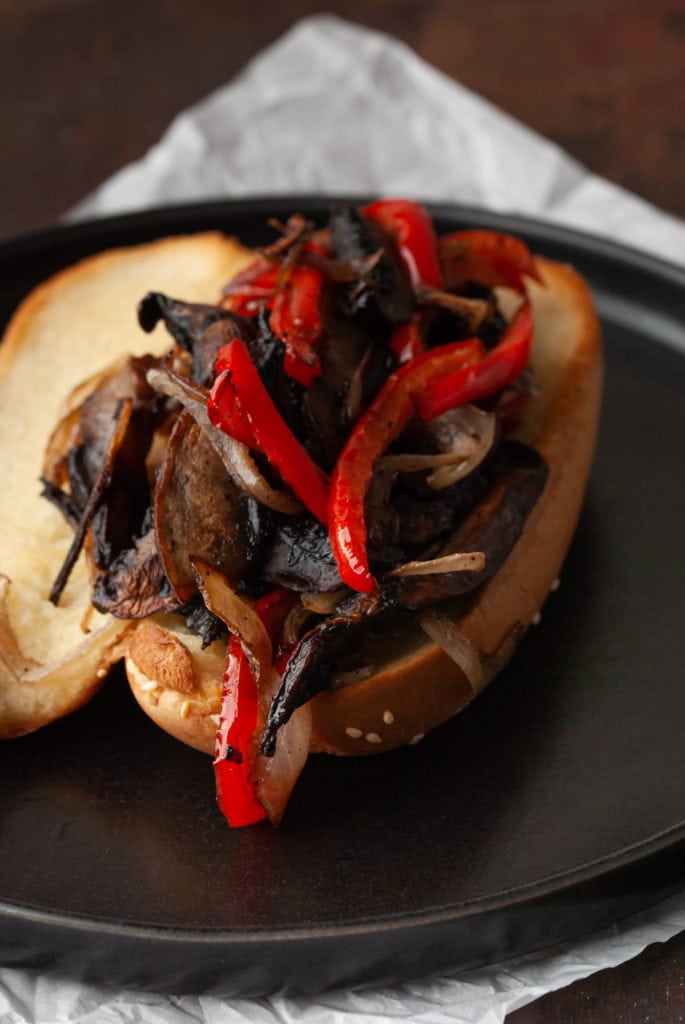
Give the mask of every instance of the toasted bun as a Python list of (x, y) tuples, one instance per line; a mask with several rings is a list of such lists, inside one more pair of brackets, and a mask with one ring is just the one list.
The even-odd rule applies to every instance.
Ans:
[[(45, 445), (72, 389), (123, 355), (165, 351), (170, 341), (162, 328), (147, 336), (138, 327), (134, 313), (140, 297), (152, 288), (191, 301), (215, 301), (222, 283), (248, 262), (252, 255), (231, 239), (211, 233), (170, 239), (90, 258), (64, 271), (34, 291), (15, 314), (0, 348), (0, 450), (5, 482), (0, 497), (0, 739), (32, 731), (82, 705), (101, 684), (110, 666), (124, 654), (131, 687), (142, 708), (163, 728), (190, 746), (213, 753), (225, 651), (220, 641), (204, 650), (174, 615), (157, 615), (135, 626), (92, 611), (86, 566), (80, 561), (57, 608), (46, 599), (72, 536), (56, 509), (39, 498), (39, 480)], [(520, 438), (534, 445), (549, 462), (549, 481), (518, 542), (502, 569), (479, 591), (467, 615), (456, 624), (463, 641), (483, 657), (487, 670), (475, 681), (426, 634), (418, 621), (399, 638), (370, 629), (360, 680), (321, 694), (311, 701), (313, 727), (312, 750), (344, 754), (374, 753), (413, 741), (460, 710), (508, 658), (528, 625), (534, 620), (558, 576), (575, 527), (594, 450), (601, 390), (602, 358), (598, 324), (587, 285), (572, 269), (540, 258), (545, 287), (531, 286), (535, 321), (534, 366), (542, 395), (529, 403)]]
[(46, 599), (71, 541), (71, 531), (55, 508), (40, 498), (40, 474), (46, 442), (58, 420), (66, 397), (82, 379), (92, 376), (124, 353), (163, 352), (170, 342), (162, 327), (152, 335), (143, 334), (136, 321), (136, 304), (150, 288), (189, 300), (216, 301), (222, 283), (252, 258), (238, 243), (215, 232), (196, 236), (172, 238), (134, 248), (118, 250), (90, 258), (66, 270), (36, 289), (16, 311), (0, 347), (0, 458), (3, 484), (0, 494), (0, 739), (28, 733), (83, 704), (101, 684), (110, 665), (122, 656), (121, 644), (130, 624), (94, 612), (90, 606), (88, 578), (83, 560), (76, 566), (58, 608)]
[[(499, 670), (511, 655), (527, 627), (534, 621), (559, 576), (578, 519), (595, 448), (602, 384), (602, 353), (599, 326), (587, 284), (570, 268), (540, 258), (537, 262), (547, 287), (531, 286), (535, 323), (533, 361), (541, 397), (529, 405), (528, 416), (518, 435), (544, 455), (549, 467), (548, 484), (528, 519), (520, 539), (502, 568), (479, 592), (468, 614), (457, 622), (460, 634)], [(365, 681), (319, 695), (312, 701), (313, 739), (316, 749), (342, 754), (371, 753), (415, 741), (466, 706), (492, 675), (472, 684), (463, 671), (436, 643), (421, 642), (404, 656), (388, 662)]]
[[(558, 577), (577, 522), (595, 446), (602, 380), (602, 354), (599, 327), (590, 292), (581, 277), (568, 267), (543, 259), (537, 260), (546, 287), (530, 284), (535, 324), (533, 360), (541, 396), (530, 403), (518, 437), (536, 447), (549, 463), (547, 487), (527, 522), (522, 535), (503, 567), (478, 593), (467, 615), (456, 624), (463, 641), (483, 659), (484, 673), (475, 681), (425, 633), (417, 620), (413, 630), (403, 625), (401, 637), (369, 631), (368, 677), (322, 693), (310, 701), (313, 719), (312, 750), (345, 755), (375, 753), (415, 741), (465, 706), (511, 655), (527, 627), (534, 621)], [(138, 626), (125, 661), (133, 693), (146, 713), (171, 734), (199, 749), (213, 754), (217, 712), (220, 706), (222, 652), (217, 644), (203, 652), (172, 616), (159, 616)]]

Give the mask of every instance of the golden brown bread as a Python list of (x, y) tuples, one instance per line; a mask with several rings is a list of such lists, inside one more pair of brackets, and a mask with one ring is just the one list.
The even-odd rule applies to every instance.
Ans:
[[(548, 462), (550, 473), (544, 493), (529, 518), (523, 534), (501, 570), (480, 590), (468, 613), (458, 623), (459, 634), (482, 656), (482, 671), (469, 682), (463, 670), (426, 633), (417, 619), (412, 632), (403, 621), (401, 635), (380, 637), (373, 629), (369, 633), (367, 657), (360, 655), (359, 680), (321, 693), (311, 701), (313, 724), (311, 750), (340, 754), (370, 754), (415, 741), (465, 706), (510, 657), (528, 626), (534, 621), (558, 576), (577, 522), (595, 446), (602, 382), (602, 354), (599, 327), (588, 286), (572, 268), (544, 259), (537, 260), (546, 286), (530, 285), (535, 321), (533, 360), (541, 396), (530, 403), (518, 436), (538, 449)], [(144, 711), (168, 732), (197, 748), (213, 754), (217, 715), (220, 705), (222, 648), (216, 643), (205, 652), (172, 615), (160, 615), (138, 627), (125, 661), (133, 693)], [(184, 689), (170, 685), (162, 667), (170, 646), (181, 642), (190, 653)]]
[(86, 569), (81, 559), (57, 608), (46, 597), (68, 548), (72, 533), (58, 512), (40, 497), (39, 479), (46, 445), (72, 388), (124, 354), (166, 350), (169, 337), (161, 328), (151, 336), (143, 333), (136, 321), (136, 304), (151, 287), (192, 300), (215, 299), (223, 282), (252, 258), (238, 243), (215, 232), (169, 239), (95, 256), (67, 269), (34, 290), (16, 312), (0, 346), (0, 461), (2, 468), (0, 502), (0, 739), (28, 733), (82, 705), (102, 683), (111, 664), (122, 657), (121, 643), (130, 625), (92, 611)]

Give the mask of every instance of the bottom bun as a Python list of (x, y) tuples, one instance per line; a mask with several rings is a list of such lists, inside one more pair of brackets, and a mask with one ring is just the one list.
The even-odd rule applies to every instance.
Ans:
[[(546, 599), (558, 579), (578, 519), (595, 448), (602, 384), (602, 353), (599, 327), (590, 292), (582, 278), (569, 267), (538, 257), (537, 263), (546, 286), (530, 285), (535, 327), (532, 361), (541, 395), (531, 401), (516, 437), (535, 447), (548, 463), (549, 475), (545, 489), (527, 521), (522, 535), (501, 569), (475, 593), (466, 613), (449, 623), (449, 605), (413, 616), (408, 627), (406, 615), (396, 634), (391, 626), (371, 629), (359, 657), (359, 668), (310, 701), (313, 722), (311, 751), (346, 755), (372, 754), (414, 742), (464, 708), (509, 659), (531, 623), (535, 622)], [(133, 635), (125, 662), (132, 690), (143, 709), (165, 730), (192, 746), (212, 754), (220, 702), (225, 645), (218, 643), (205, 650), (170, 614), (141, 624)], [(455, 661), (433, 638), (451, 631), (461, 653)]]

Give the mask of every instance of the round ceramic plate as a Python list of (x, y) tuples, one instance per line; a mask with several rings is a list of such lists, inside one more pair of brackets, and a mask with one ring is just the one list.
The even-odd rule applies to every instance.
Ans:
[[(683, 883), (685, 795), (685, 630), (681, 622), (685, 598), (683, 438), (685, 434), (685, 273), (640, 254), (548, 225), (461, 208), (434, 208), (440, 231), (478, 225), (520, 233), (536, 251), (573, 263), (591, 282), (602, 318), (608, 362), (599, 451), (579, 527), (558, 589), (509, 667), (472, 706), (415, 747), (368, 759), (311, 758), (279, 830), (265, 824), (230, 832), (215, 807), (210, 762), (166, 736), (139, 712), (118, 672), (87, 708), (37, 734), (0, 744), (0, 963), (139, 988), (252, 995), (274, 990), (315, 991), (336, 985), (390, 982), (495, 960), (570, 938), (658, 900)], [(90, 252), (173, 233), (219, 227), (255, 245), (271, 237), (266, 218), (298, 210), (319, 216), (327, 204), (317, 199), (277, 199), (167, 209), (49, 231), (0, 245), (0, 304), (5, 319), (33, 283)]]

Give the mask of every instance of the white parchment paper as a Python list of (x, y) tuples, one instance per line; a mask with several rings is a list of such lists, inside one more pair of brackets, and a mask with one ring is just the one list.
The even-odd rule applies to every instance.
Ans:
[(75, 209), (75, 216), (94, 216), (201, 198), (299, 192), (313, 194), (385, 193), (486, 206), (495, 210), (529, 214), (607, 236), (685, 264), (685, 224), (584, 169), (560, 149), (422, 61), (402, 42), (326, 15), (305, 20), (251, 62), (235, 80), (177, 117), (160, 141), (141, 160), (123, 169)]
[[(236, 79), (175, 119), (161, 140), (139, 161), (123, 169), (68, 215), (72, 218), (96, 216), (195, 199), (281, 193), (386, 193), (485, 206), (495, 210), (528, 214), (598, 233), (685, 264), (685, 224), (585, 170), (555, 146), (427, 65), (400, 42), (329, 16), (306, 19), (249, 64)], [(685, 928), (685, 893), (605, 931), (548, 951), (438, 980), (360, 993), (341, 992), (316, 998), (240, 1000), (196, 997), (176, 998), (117, 991), (0, 968), (0, 1021), (4, 1024), (123, 1024), (143, 1021), (158, 1024), (382, 1024), (395, 1020), (431, 1024), (501, 1024), (507, 1013), (554, 989), (638, 955), (649, 943), (665, 941)]]

